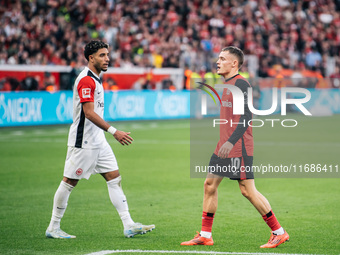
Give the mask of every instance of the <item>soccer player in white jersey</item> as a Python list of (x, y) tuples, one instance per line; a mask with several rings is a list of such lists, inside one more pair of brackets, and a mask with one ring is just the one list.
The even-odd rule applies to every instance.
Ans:
[(68, 234), (60, 229), (60, 222), (66, 209), (71, 191), (75, 187), (79, 180), (84, 178), (89, 179), (90, 175), (99, 173), (105, 178), (108, 188), (110, 200), (118, 212), (124, 227), (124, 235), (127, 237), (132, 237), (137, 234), (143, 234), (154, 229), (156, 225), (143, 225), (140, 223), (136, 223), (131, 219), (126, 198), (121, 187), (121, 177), (119, 173), (116, 159), (114, 154), (104, 135), (104, 131), (110, 132), (117, 141), (123, 145), (127, 145), (131, 144), (133, 140), (129, 132), (120, 131), (111, 126), (107, 122), (103, 120), (104, 104), (104, 91), (99, 76), (102, 71), (107, 71), (109, 60), (109, 56), (108, 45), (100, 41), (91, 41), (85, 47), (84, 53), (85, 57), (88, 61), (88, 65), (79, 75), (76, 80), (74, 85), (73, 106), (73, 122), (70, 128), (68, 140), (68, 148), (64, 170), (64, 176), (55, 194), (51, 220), (45, 234), (48, 238), (75, 238), (76, 236)]

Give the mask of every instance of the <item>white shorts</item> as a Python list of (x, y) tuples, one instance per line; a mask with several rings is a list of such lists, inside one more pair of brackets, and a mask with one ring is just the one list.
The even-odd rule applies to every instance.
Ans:
[(105, 173), (113, 171), (118, 170), (118, 166), (116, 158), (109, 144), (106, 141), (101, 148), (92, 149), (88, 149), (72, 147), (68, 147), (67, 154), (65, 162), (64, 171), (64, 176), (71, 179), (77, 179), (79, 180), (84, 178), (89, 179), (92, 174)]

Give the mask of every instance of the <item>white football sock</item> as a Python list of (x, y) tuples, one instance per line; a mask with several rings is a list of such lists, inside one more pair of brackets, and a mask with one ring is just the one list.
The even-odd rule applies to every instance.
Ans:
[(51, 220), (48, 229), (52, 230), (53, 229), (59, 229), (60, 227), (60, 222), (62, 218), (67, 207), (69, 197), (71, 192), (74, 187), (71, 185), (63, 181), (62, 180), (55, 194), (54, 199), (52, 214)]
[(115, 207), (122, 221), (125, 230), (129, 226), (133, 224), (134, 224), (134, 222), (131, 218), (128, 207), (127, 201), (123, 191), (121, 187), (121, 176), (120, 176), (116, 178), (107, 182), (107, 183), (109, 194), (110, 199), (112, 203)]
[(207, 238), (211, 238), (212, 234), (211, 232), (201, 231), (200, 230), (200, 235), (203, 237)]
[(284, 234), (284, 230), (281, 226), (280, 228), (274, 231), (273, 232), (272, 230), (273, 234), (279, 235), (283, 235)]

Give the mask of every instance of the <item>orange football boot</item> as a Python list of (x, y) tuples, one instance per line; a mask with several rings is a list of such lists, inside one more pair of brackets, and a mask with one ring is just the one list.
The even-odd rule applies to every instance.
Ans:
[(274, 248), (287, 241), (289, 241), (289, 236), (287, 232), (285, 230), (284, 234), (280, 235), (278, 235), (271, 233), (270, 240), (269, 238), (268, 243), (267, 243), (263, 245), (259, 247), (261, 248)]
[(183, 242), (182, 241), (181, 245), (189, 246), (194, 245), (208, 245), (210, 246), (214, 244), (212, 237), (211, 238), (207, 238), (200, 236), (199, 232), (196, 233), (198, 234), (194, 237), (195, 238), (189, 241)]

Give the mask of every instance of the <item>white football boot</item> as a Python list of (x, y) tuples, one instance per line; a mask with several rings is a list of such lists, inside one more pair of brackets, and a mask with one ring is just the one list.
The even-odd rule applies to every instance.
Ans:
[(68, 234), (60, 229), (52, 229), (54, 230), (47, 229), (45, 234), (46, 236), (46, 237), (50, 238), (63, 239), (67, 239), (76, 238), (76, 236)]
[(124, 229), (124, 236), (128, 238), (132, 237), (138, 234), (142, 234), (141, 235), (151, 231), (156, 228), (154, 224), (150, 225), (143, 225), (140, 223), (133, 223), (135, 224), (131, 225), (126, 229)]

